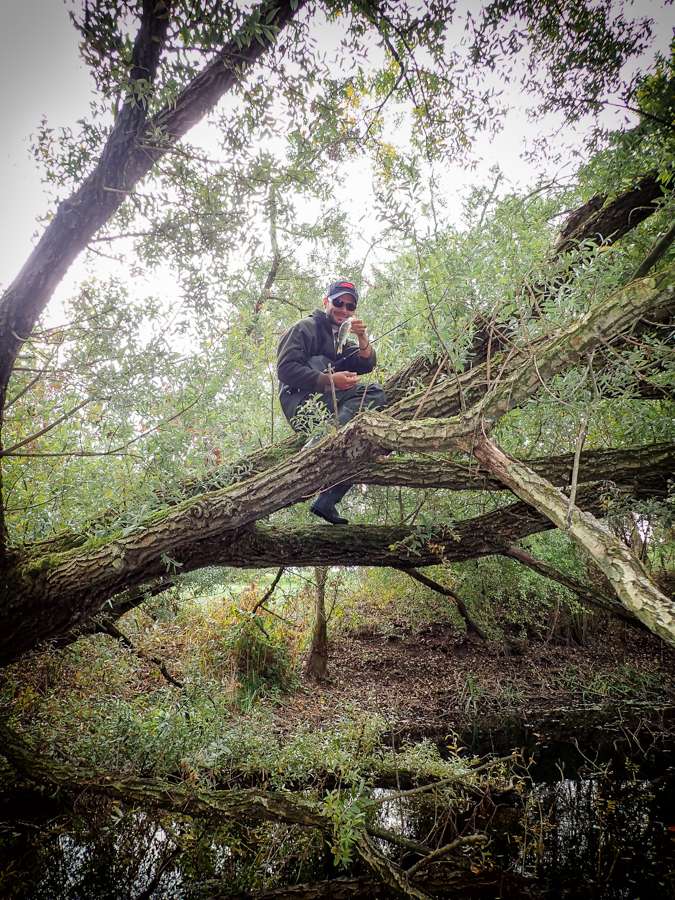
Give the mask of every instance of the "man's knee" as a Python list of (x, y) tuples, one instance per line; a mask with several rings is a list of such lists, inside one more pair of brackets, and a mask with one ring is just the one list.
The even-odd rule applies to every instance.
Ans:
[(341, 424), (345, 424), (362, 411), (368, 409), (382, 409), (386, 404), (386, 394), (379, 385), (371, 384), (364, 389), (359, 389), (350, 397), (343, 402), (338, 404), (338, 419)]
[(365, 398), (364, 406), (374, 409), (381, 409), (385, 407), (387, 402), (385, 391), (377, 384), (372, 384), (367, 387)]

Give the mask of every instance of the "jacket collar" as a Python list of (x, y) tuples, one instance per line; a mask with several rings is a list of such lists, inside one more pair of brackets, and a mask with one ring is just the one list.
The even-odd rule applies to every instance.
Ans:
[(318, 308), (311, 314), (318, 326), (328, 332), (332, 332), (333, 326), (324, 309)]

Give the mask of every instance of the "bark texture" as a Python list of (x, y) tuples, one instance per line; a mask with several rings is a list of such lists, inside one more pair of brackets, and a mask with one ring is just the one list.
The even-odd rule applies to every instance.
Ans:
[[(288, 566), (345, 565), (345, 545), (349, 546), (350, 565), (415, 568), (447, 562), (458, 562), (502, 552), (503, 546), (555, 526), (546, 517), (520, 501), (493, 512), (464, 521), (431, 529), (367, 525), (332, 528), (311, 525), (295, 528), (284, 528), (258, 524), (219, 537), (188, 540), (171, 559), (177, 571), (185, 573), (210, 565), (246, 568), (276, 567), (280, 559)], [(97, 597), (85, 582), (76, 603), (71, 598), (51, 590), (49, 579), (36, 584), (30, 598), (18, 593), (0, 608), (0, 664), (8, 662), (45, 640), (70, 641), (73, 636), (89, 630), (89, 622), (102, 610), (107, 613), (108, 604), (104, 592)], [(603, 508), (603, 497), (595, 485), (580, 487), (577, 502), (599, 514)], [(166, 574), (168, 562), (154, 557), (135, 575), (141, 584)], [(143, 602), (144, 592), (131, 590), (121, 594), (120, 613)], [(116, 597), (111, 593), (112, 615), (117, 612)], [(57, 591), (60, 581), (58, 577), (54, 582)]]
[(304, 672), (312, 678), (321, 679), (326, 677), (328, 669), (328, 649), (327, 620), (325, 600), (325, 593), (328, 567), (322, 566), (314, 566), (315, 582), (315, 613), (310, 648)]
[[(236, 85), (243, 72), (268, 51), (271, 42), (262, 35), (255, 39), (245, 28), (181, 91), (174, 103), (148, 120), (146, 105), (132, 96), (123, 106), (94, 169), (75, 193), (62, 203), (28, 259), (0, 301), (0, 400), (4, 399), (6, 389), (17, 354), (68, 268), (96, 233), (120, 207), (134, 187), (189, 129), (213, 109), (222, 96)], [(142, 20), (135, 40), (130, 79), (142, 78), (154, 82), (169, 23), (168, 6), (160, 2), (143, 4)], [(281, 30), (304, 4), (305, 0), (267, 0), (261, 5), (263, 22), (273, 8), (277, 10), (272, 23)], [(152, 135), (162, 134), (160, 144)]]
[(525, 465), (507, 456), (492, 442), (482, 437), (474, 447), (475, 456), (519, 497), (545, 515), (555, 526), (569, 534), (577, 544), (585, 549), (609, 581), (624, 606), (651, 630), (669, 644), (675, 647), (675, 603), (659, 591), (649, 578), (643, 567), (627, 547), (589, 512), (574, 505), (556, 488)]
[[(171, 572), (172, 566), (184, 572), (210, 562), (227, 562), (217, 552), (225, 547), (242, 547), (250, 536), (252, 523), (336, 483), (357, 480), (361, 470), (384, 452), (472, 451), (482, 432), (512, 408), (535, 394), (543, 383), (572, 366), (598, 346), (616, 340), (640, 315), (656, 315), (673, 305), (672, 271), (666, 271), (656, 278), (647, 278), (616, 292), (567, 329), (529, 349), (524, 359), (505, 360), (501, 375), (463, 416), (447, 415), (457, 391), (454, 382), (442, 382), (423, 394), (434, 418), (418, 418), (419, 401), (403, 400), (383, 413), (365, 412), (311, 449), (304, 449), (260, 474), (217, 491), (188, 500), (151, 519), (132, 533), (122, 533), (98, 544), (86, 544), (71, 551), (24, 558), (6, 573), (0, 592), (1, 655), (20, 653), (39, 641), (67, 634), (100, 610), (104, 601), (118, 593)], [(319, 538), (301, 549), (302, 564), (321, 565), (344, 562), (344, 545), (339, 558), (325, 559)], [(232, 565), (300, 564), (299, 559), (288, 558), (277, 546), (272, 560), (255, 551)], [(352, 564), (390, 564), (390, 552), (379, 558), (377, 550), (360, 554), (361, 538), (349, 556)], [(485, 537), (475, 555), (494, 551)], [(412, 566), (428, 564), (412, 557)]]

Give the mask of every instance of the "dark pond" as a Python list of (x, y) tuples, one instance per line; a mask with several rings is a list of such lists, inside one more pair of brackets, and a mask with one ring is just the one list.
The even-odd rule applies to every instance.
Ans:
[[(321, 880), (346, 874), (334, 868), (329, 850), (307, 831), (270, 825), (258, 830), (214, 829), (204, 824), (157, 817), (100, 802), (77, 800), (66, 809), (59, 798), (30, 792), (0, 796), (0, 896), (41, 900), (100, 898), (172, 898), (247, 897), (266, 888)], [(476, 822), (489, 833), (488, 859), (529, 887), (524, 895), (551, 898), (675, 898), (675, 770), (672, 746), (626, 755), (626, 748), (612, 745), (579, 748), (569, 742), (545, 741), (531, 747), (530, 783), (523, 802), (495, 804), (485, 822)], [(412, 800), (406, 807), (398, 801), (382, 805), (383, 824), (396, 826), (415, 839), (441, 843), (448, 840), (443, 812)], [(479, 896), (499, 896), (499, 891), (487, 889)], [(347, 874), (364, 874), (357, 866)], [(447, 891), (438, 896), (465, 896)]]

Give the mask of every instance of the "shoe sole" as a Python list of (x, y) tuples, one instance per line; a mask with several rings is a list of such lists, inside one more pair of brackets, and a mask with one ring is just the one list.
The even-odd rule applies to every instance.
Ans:
[(332, 525), (340, 525), (349, 524), (349, 520), (342, 518), (341, 517), (339, 521), (335, 521), (328, 517), (318, 510), (310, 507), (310, 512), (320, 518)]

